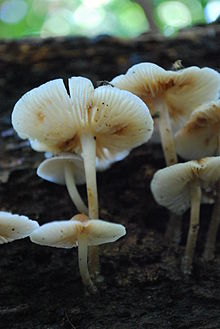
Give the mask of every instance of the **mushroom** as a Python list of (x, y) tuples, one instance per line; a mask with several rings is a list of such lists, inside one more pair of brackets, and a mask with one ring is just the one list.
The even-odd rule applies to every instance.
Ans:
[(185, 159), (199, 159), (206, 156), (220, 155), (220, 100), (216, 100), (202, 105), (195, 109), (183, 127), (176, 133), (175, 138), (176, 149), (178, 154)]
[(176, 131), (195, 108), (203, 103), (217, 99), (220, 88), (220, 76), (218, 72), (208, 68), (191, 67), (176, 71), (167, 71), (155, 64), (149, 63), (142, 63), (132, 66), (125, 75), (121, 75), (113, 79), (111, 83), (118, 88), (128, 90), (141, 98), (146, 103), (150, 110), (151, 114), (154, 118), (156, 123), (158, 123), (162, 146), (167, 166), (177, 163), (177, 159), (173, 137), (171, 123)]
[(97, 246), (105, 243), (114, 242), (127, 233), (123, 225), (112, 223), (98, 219), (89, 220), (88, 216), (83, 214), (79, 214), (67, 221), (57, 221), (49, 223), (43, 225), (33, 232), (30, 236), (31, 241), (41, 245), (62, 248), (67, 248), (78, 247), (78, 260), (80, 273), (83, 283), (93, 291), (96, 290), (94, 285), (90, 277), (88, 269), (87, 260), (88, 246)]
[[(176, 149), (178, 154), (185, 159), (197, 159), (206, 156), (220, 155), (220, 100), (207, 103), (202, 105), (194, 111), (189, 119), (184, 126), (175, 136)], [(220, 221), (220, 181), (217, 181), (215, 188), (216, 192), (215, 201), (206, 243), (205, 247), (204, 256), (206, 260), (214, 259), (215, 244)]]
[(78, 210), (79, 211), (86, 214), (89, 212), (83, 201), (77, 189), (76, 184), (85, 184), (85, 174), (82, 157), (74, 154), (63, 153), (58, 156), (53, 157), (45, 160), (40, 164), (37, 170), (37, 175), (42, 178), (51, 182), (63, 185), (66, 185), (67, 189), (72, 200)]
[(0, 244), (11, 242), (15, 240), (24, 238), (28, 236), (35, 230), (39, 227), (39, 224), (35, 221), (31, 220), (27, 217), (22, 215), (12, 214), (8, 212), (0, 211)]
[(41, 150), (50, 151), (54, 153), (69, 152), (75, 152), (83, 156), (85, 169), (89, 211), (89, 218), (98, 218), (98, 204), (96, 180), (96, 156), (100, 159), (106, 159), (106, 148), (111, 158), (117, 157), (122, 151), (129, 151), (133, 148), (145, 143), (151, 136), (153, 129), (153, 122), (149, 112), (146, 106), (139, 98), (128, 92), (117, 89), (110, 86), (104, 86), (94, 89), (90, 80), (80, 77), (74, 77), (69, 80), (69, 84), (70, 98), (61, 79), (53, 80), (38, 87), (25, 94), (15, 105), (12, 115), (12, 123), (19, 136), (24, 139), (28, 138), (33, 142), (38, 141)]
[(166, 207), (171, 211), (179, 215), (183, 214), (191, 206), (190, 221), (190, 226), (188, 234), (186, 248), (183, 265), (183, 273), (191, 273), (192, 262), (199, 226), (199, 219), (201, 195), (201, 189), (205, 189), (212, 188), (220, 178), (220, 157), (210, 157), (199, 160), (191, 161), (174, 165), (157, 171), (154, 176), (151, 183), (151, 189), (154, 197), (158, 204)]

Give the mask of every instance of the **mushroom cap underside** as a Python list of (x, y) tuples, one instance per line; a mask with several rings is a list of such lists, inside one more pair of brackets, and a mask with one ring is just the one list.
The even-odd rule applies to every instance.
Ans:
[(75, 77), (69, 79), (70, 98), (61, 79), (51, 81), (32, 90), (24, 95), (15, 105), (12, 115), (12, 122), (15, 129), (22, 138), (28, 138), (34, 143), (38, 142), (40, 146), (40, 150), (49, 151), (54, 153), (67, 152), (75, 152), (81, 155), (81, 151), (80, 135), (88, 133), (96, 139), (97, 158), (101, 159), (110, 156), (112, 159), (119, 156), (125, 150), (129, 151), (134, 147), (138, 146), (145, 142), (150, 138), (153, 131), (153, 121), (145, 104), (136, 96), (126, 91), (122, 91), (116, 88), (109, 86), (104, 86), (94, 89), (91, 82), (87, 78)]
[(165, 102), (168, 107), (170, 117), (174, 126), (180, 122), (182, 124), (194, 109), (205, 102), (208, 102), (217, 99), (219, 95), (220, 85), (220, 76), (218, 72), (209, 68), (199, 68), (195, 66), (176, 71), (167, 71), (155, 64), (151, 63), (141, 63), (133, 66), (128, 70), (126, 74), (118, 76), (111, 81), (112, 84), (121, 89), (128, 90), (141, 98), (148, 106), (152, 115), (157, 114), (157, 105), (158, 101)]
[(70, 248), (77, 246), (79, 237), (86, 239), (88, 246), (93, 246), (116, 241), (116, 240), (126, 234), (124, 226), (119, 224), (112, 223), (97, 219), (85, 221), (81, 222), (77, 220), (72, 219), (67, 221), (57, 221), (49, 223), (43, 225), (33, 232), (30, 237), (32, 242), (39, 244), (53, 247)]
[(188, 120), (182, 129), (177, 132), (175, 136), (175, 141), (176, 149), (178, 154), (185, 159), (199, 159), (203, 157), (208, 156), (219, 155), (220, 145), (219, 146), (220, 138), (220, 101), (214, 101), (202, 105), (193, 112)]
[(11, 242), (15, 240), (24, 238), (30, 235), (33, 231), (39, 227), (39, 224), (35, 221), (29, 219), (28, 217), (24, 216), (1, 211), (0, 212), (0, 244)]
[(206, 190), (215, 187), (215, 185), (220, 178), (220, 157), (207, 157), (209, 158), (204, 158), (197, 161), (189, 161), (185, 163), (180, 163), (160, 170), (156, 172), (152, 180), (151, 185), (151, 189), (154, 197), (158, 204), (168, 208), (171, 211), (175, 213), (180, 214), (184, 213), (190, 206), (190, 183), (194, 180), (198, 180), (200, 184), (201, 188)]
[(85, 182), (85, 173), (84, 166), (82, 158), (77, 155), (73, 154), (67, 154), (63, 153), (58, 156), (53, 157), (45, 160), (40, 164), (37, 170), (37, 175), (42, 178), (51, 182), (53, 182), (58, 184), (65, 185), (66, 184), (65, 179), (65, 166), (69, 165), (70, 166), (71, 166), (73, 177), (74, 175), (74, 181), (78, 184), (84, 184)]

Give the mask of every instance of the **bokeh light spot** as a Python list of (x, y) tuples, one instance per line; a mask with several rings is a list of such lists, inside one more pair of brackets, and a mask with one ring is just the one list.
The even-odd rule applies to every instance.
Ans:
[(157, 8), (157, 13), (161, 21), (167, 25), (172, 27), (179, 28), (187, 26), (191, 24), (192, 22), (192, 17), (189, 9), (184, 3), (177, 1), (168, 1), (161, 3)]
[(108, 4), (111, 0), (82, 0), (83, 5), (87, 6), (88, 7), (95, 7), (93, 8), (101, 6)]
[(139, 6), (135, 4), (132, 5), (126, 8), (120, 13), (119, 18), (121, 24), (124, 29), (125, 29), (127, 36), (131, 36), (134, 37), (148, 30), (148, 23), (142, 8)]
[(5, 23), (11, 24), (15, 24), (22, 20), (25, 16), (27, 12), (28, 7), (25, 1), (21, 0), (7, 0), (9, 1), (4, 1), (1, 7), (0, 8), (0, 19)]
[(78, 7), (74, 14), (74, 17), (75, 23), (81, 26), (88, 28), (92, 28), (96, 27), (101, 24), (105, 16), (105, 11), (100, 8), (93, 8), (83, 5), (82, 5)]
[(219, 17), (220, 13), (220, 1), (210, 1), (206, 6), (204, 10), (205, 17), (207, 22), (209, 23), (214, 21)]
[(68, 35), (71, 33), (73, 22), (74, 24), (73, 13), (69, 10), (64, 9), (62, 10), (58, 10), (53, 12), (45, 21), (41, 30), (41, 35), (42, 37), (55, 36), (63, 36)]

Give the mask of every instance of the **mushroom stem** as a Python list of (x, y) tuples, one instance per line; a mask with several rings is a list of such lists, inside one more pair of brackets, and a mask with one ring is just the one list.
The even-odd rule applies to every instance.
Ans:
[(161, 142), (165, 159), (167, 167), (168, 166), (178, 163), (177, 162), (177, 157), (175, 148), (174, 139), (172, 134), (172, 130), (169, 113), (168, 111), (168, 107), (166, 103), (162, 101), (161, 101), (156, 104), (159, 115), (158, 121), (161, 140)]
[(81, 277), (84, 284), (85, 285), (90, 288), (93, 292), (96, 290), (94, 285), (93, 282), (92, 282), (89, 274), (87, 261), (88, 249), (87, 239), (85, 237), (79, 236), (78, 239), (78, 256), (79, 268)]
[(197, 238), (199, 228), (200, 214), (201, 191), (199, 180), (195, 179), (195, 180), (191, 182), (190, 189), (191, 206), (190, 219), (190, 225), (187, 240), (186, 248), (183, 263), (183, 271), (186, 275), (191, 273), (192, 261), (195, 249)]
[(96, 170), (96, 142), (93, 135), (89, 133), (85, 134), (81, 134), (81, 142), (84, 162), (85, 172), (86, 177), (87, 195), (88, 199), (89, 217), (91, 219), (97, 219), (98, 217), (98, 198), (97, 191)]
[[(172, 130), (169, 113), (167, 104), (165, 102), (161, 101), (156, 103), (156, 107), (159, 112), (159, 116), (158, 121), (161, 141), (163, 152), (167, 167), (177, 163), (177, 157), (175, 147), (174, 139), (172, 134)], [(181, 216), (178, 216), (170, 212), (170, 217), (166, 234), (166, 238), (167, 238), (169, 242), (177, 242), (180, 238), (181, 230), (180, 226), (181, 220)]]
[(65, 166), (64, 172), (66, 185), (69, 195), (76, 207), (80, 213), (88, 214), (88, 210), (83, 201), (77, 189), (75, 182), (74, 176), (72, 170), (71, 164), (69, 163), (68, 162)]
[(218, 181), (216, 187), (216, 193), (215, 203), (213, 209), (211, 220), (207, 236), (206, 245), (205, 243), (205, 248), (203, 256), (206, 261), (211, 260), (214, 258), (215, 248), (216, 239), (219, 226), (220, 222), (220, 181)]
[[(81, 134), (81, 142), (84, 162), (85, 172), (86, 177), (87, 195), (88, 199), (89, 217), (91, 219), (97, 219), (99, 214), (98, 213), (98, 196), (97, 192), (96, 169), (96, 141), (94, 137), (91, 133)], [(92, 276), (96, 276), (99, 272), (99, 254), (97, 245), (89, 248), (90, 268)]]

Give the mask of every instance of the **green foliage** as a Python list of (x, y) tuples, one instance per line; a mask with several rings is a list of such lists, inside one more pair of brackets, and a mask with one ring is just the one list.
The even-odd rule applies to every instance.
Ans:
[[(144, 32), (149, 31), (149, 25), (143, 9), (135, 0), (34, 0), (0, 0), (0, 38), (19, 38), (32, 36), (40, 36), (45, 37), (49, 36), (70, 35), (79, 35), (94, 36), (100, 34), (108, 34), (126, 38), (130, 37), (134, 37)], [(204, 12), (206, 5), (212, 2), (218, 2), (213, 0), (144, 0), (151, 3), (152, 7), (151, 15), (153, 16), (158, 27), (166, 36), (177, 32), (179, 28), (200, 23), (206, 23)]]

